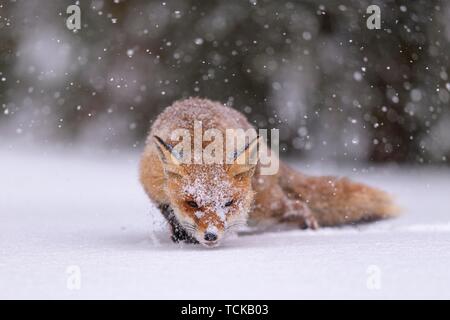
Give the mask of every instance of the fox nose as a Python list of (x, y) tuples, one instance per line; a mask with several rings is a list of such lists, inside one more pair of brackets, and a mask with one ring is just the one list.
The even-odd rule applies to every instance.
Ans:
[(209, 232), (207, 232), (206, 234), (205, 232), (204, 238), (206, 241), (210, 241), (212, 242), (217, 240), (217, 235), (213, 233)]

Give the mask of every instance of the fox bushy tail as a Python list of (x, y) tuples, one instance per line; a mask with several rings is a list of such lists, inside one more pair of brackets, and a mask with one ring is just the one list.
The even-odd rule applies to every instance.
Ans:
[(369, 186), (359, 183), (353, 182), (346, 178), (340, 178), (324, 176), (320, 177), (306, 176), (284, 165), (281, 169), (279, 184), (292, 197), (297, 197), (306, 203), (321, 226), (332, 226), (377, 220), (392, 217), (397, 215), (399, 211), (390, 195), (385, 192)]

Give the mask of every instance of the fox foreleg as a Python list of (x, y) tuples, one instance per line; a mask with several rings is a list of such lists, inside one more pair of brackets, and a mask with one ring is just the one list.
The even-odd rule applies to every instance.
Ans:
[(180, 224), (176, 218), (172, 208), (167, 204), (159, 205), (159, 208), (164, 217), (165, 217), (171, 228), (172, 235), (171, 236), (172, 241), (176, 243), (183, 241), (186, 243), (199, 243), (196, 239), (186, 232), (186, 231)]

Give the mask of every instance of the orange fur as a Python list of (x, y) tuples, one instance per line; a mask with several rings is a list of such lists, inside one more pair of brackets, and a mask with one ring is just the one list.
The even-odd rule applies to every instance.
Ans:
[[(194, 238), (203, 243), (202, 237), (212, 226), (220, 238), (226, 233), (227, 225), (239, 225), (246, 221), (250, 224), (263, 225), (284, 222), (288, 222), (315, 229), (319, 226), (331, 226), (392, 217), (397, 211), (389, 195), (382, 191), (344, 178), (340, 179), (331, 177), (310, 177), (295, 171), (282, 163), (277, 174), (269, 176), (261, 175), (258, 165), (243, 175), (235, 176), (231, 172), (239, 172), (243, 170), (230, 170), (229, 165), (185, 164), (180, 165), (169, 163), (170, 159), (164, 157), (164, 150), (157, 146), (154, 140), (155, 135), (169, 145), (179, 142), (171, 140), (171, 132), (176, 129), (185, 128), (193, 135), (193, 120), (201, 121), (204, 129), (215, 128), (223, 132), (228, 128), (247, 130), (252, 127), (241, 113), (217, 103), (205, 99), (192, 98), (176, 102), (162, 113), (153, 124), (141, 161), (140, 172), (140, 179), (145, 191), (153, 202), (158, 205), (167, 205), (172, 209), (176, 222), (189, 229), (188, 233)], [(201, 177), (201, 184), (195, 187), (202, 189), (212, 200), (199, 209), (193, 208), (186, 204), (196, 197), (185, 190), (199, 181)], [(235, 200), (222, 217), (216, 212), (223, 209), (223, 203), (231, 199)], [(209, 143), (203, 142), (203, 148)], [(181, 226), (171, 226), (175, 229)]]

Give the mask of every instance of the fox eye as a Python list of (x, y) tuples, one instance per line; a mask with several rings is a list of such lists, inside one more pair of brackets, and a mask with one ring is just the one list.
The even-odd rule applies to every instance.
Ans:
[(193, 208), (197, 208), (199, 207), (197, 203), (194, 201), (186, 201), (186, 202), (189, 206)]
[(168, 171), (167, 174), (170, 178), (179, 179), (180, 179), (183, 177), (179, 174), (174, 172)]
[(227, 207), (231, 206), (234, 202), (234, 200), (228, 200), (230, 201), (226, 202), (224, 206)]

